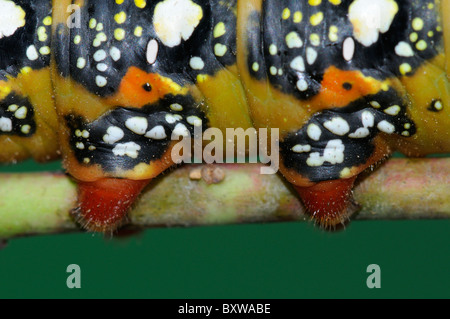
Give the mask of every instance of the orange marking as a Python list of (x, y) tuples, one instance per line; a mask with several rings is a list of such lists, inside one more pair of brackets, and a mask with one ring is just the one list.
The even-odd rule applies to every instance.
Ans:
[(118, 93), (111, 98), (113, 102), (126, 106), (139, 108), (145, 105), (154, 103), (168, 94), (178, 95), (179, 94), (186, 94), (187, 90), (170, 79), (155, 73), (148, 73), (136, 67), (130, 67), (120, 83)]
[(325, 72), (321, 84), (322, 86), (319, 94), (312, 99), (311, 103), (315, 111), (322, 109), (326, 109), (336, 107), (345, 107), (350, 103), (366, 95), (375, 94), (382, 89), (388, 87), (385, 83), (371, 77), (366, 77), (359, 71), (346, 71), (338, 69), (331, 65)]

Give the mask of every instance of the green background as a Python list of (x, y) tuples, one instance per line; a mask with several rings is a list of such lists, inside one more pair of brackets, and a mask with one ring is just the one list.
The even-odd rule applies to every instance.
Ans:
[[(11, 240), (0, 252), (0, 298), (450, 298), (450, 220), (421, 220), (417, 221), (361, 221), (351, 223), (344, 232), (328, 233), (320, 230), (309, 223), (294, 222), (286, 223), (150, 229), (132, 238), (120, 239), (109, 239), (97, 234), (71, 234), (23, 238)], [(31, 161), (19, 165), (0, 168), (0, 172), (11, 171), (60, 170), (60, 163), (37, 165)], [(66, 285), (66, 267), (71, 264), (78, 264), (81, 268), (81, 289), (69, 289)], [(366, 269), (369, 264), (378, 264), (381, 268), (381, 289), (369, 289), (366, 285), (367, 274)]]

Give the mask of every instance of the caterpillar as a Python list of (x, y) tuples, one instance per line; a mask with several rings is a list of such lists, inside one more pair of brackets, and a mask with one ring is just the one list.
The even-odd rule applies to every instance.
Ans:
[(412, 156), (450, 152), (450, 0), (196, 0), (0, 0), (0, 162), (18, 161), (31, 157), (40, 162), (62, 157), (65, 170), (79, 183), (78, 207), (71, 213), (84, 228), (91, 231), (113, 231), (125, 222), (128, 210), (144, 187), (164, 171), (176, 164), (171, 155), (175, 142), (170, 136), (193, 136), (196, 128), (253, 128), (279, 131), (280, 172), (298, 193), (312, 219), (324, 228), (331, 228), (347, 222), (355, 209), (351, 197), (351, 190), (358, 175), (396, 151)]

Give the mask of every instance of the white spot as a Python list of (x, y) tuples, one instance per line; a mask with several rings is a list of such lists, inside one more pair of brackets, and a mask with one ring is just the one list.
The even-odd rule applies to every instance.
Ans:
[(106, 132), (108, 133), (103, 136), (103, 141), (107, 143), (108, 144), (113, 144), (120, 140), (124, 137), (124, 133), (123, 130), (118, 127), (114, 126), (112, 126), (108, 128)]
[(361, 127), (363, 128), (359, 128), (354, 132), (349, 134), (348, 136), (351, 138), (364, 138), (368, 136), (369, 136), (370, 132), (369, 131), (366, 127)]
[(315, 153), (311, 153), (306, 162), (308, 166), (314, 167), (323, 165), (324, 161), (322, 157), (321, 157), (319, 152), (313, 152)]
[(12, 130), (12, 122), (9, 118), (1, 117), (0, 118), (0, 130), (4, 132), (11, 132)]
[(355, 0), (349, 7), (348, 17), (353, 26), (353, 35), (356, 40), (367, 47), (378, 41), (379, 33), (384, 33), (388, 31), (398, 11), (398, 6), (395, 0)]
[(200, 70), (204, 68), (204, 64), (203, 60), (199, 57), (192, 57), (190, 60), (189, 64), (192, 69), (196, 70)]
[(344, 41), (343, 44), (343, 48), (342, 53), (345, 60), (348, 61), (352, 60), (355, 50), (355, 45), (354, 41), (351, 37), (347, 37)]
[(427, 47), (427, 45), (426, 41), (422, 40), (419, 40), (416, 44), (416, 49), (420, 51), (422, 51), (426, 49)]
[(375, 101), (371, 101), (370, 103), (372, 107), (376, 108), (380, 108), (382, 106), (378, 103), (380, 102)]
[(148, 127), (148, 122), (146, 118), (142, 117), (133, 117), (126, 120), (125, 125), (128, 129), (135, 133), (139, 135), (144, 135)]
[(226, 32), (226, 27), (224, 23), (225, 22), (220, 22), (218, 23), (217, 23), (213, 30), (213, 34), (214, 38), (217, 38), (223, 36)]
[(312, 65), (315, 61), (317, 57), (317, 53), (313, 48), (309, 47), (306, 50), (306, 59), (308, 64)]
[(171, 47), (178, 46), (181, 42), (181, 40), (188, 40), (203, 17), (203, 10), (199, 5), (190, 0), (166, 0), (157, 4), (154, 10), (153, 21), (154, 29), (157, 35), (164, 45)]
[(25, 26), (25, 16), (26, 16), (25, 12), (21, 7), (17, 5), (12, 1), (0, 0), (0, 39), (4, 37), (8, 37), (14, 34), (16, 30), (24, 26)]
[(369, 136), (370, 132), (367, 127), (373, 127), (374, 123), (374, 117), (372, 113), (368, 111), (364, 111), (361, 116), (361, 118), (363, 126), (362, 128), (358, 128), (355, 132), (349, 134), (348, 136), (351, 138), (364, 138), (368, 136)]
[(121, 57), (121, 52), (118, 48), (113, 46), (112, 48), (111, 46), (110, 53), (111, 57), (114, 61), (118, 61)]
[(307, 90), (308, 88), (308, 84), (305, 79), (302, 78), (297, 81), (296, 86), (299, 91), (303, 91), (302, 92)]
[(39, 49), (40, 54), (45, 55), (51, 54), (50, 53), (50, 48), (48, 46), (44, 46)]
[(86, 66), (86, 59), (81, 57), (77, 59), (77, 68), (82, 69)]
[[(104, 42), (107, 41), (107, 37), (105, 33), (103, 32), (98, 33), (96, 36), (96, 40), (97, 38), (100, 42)], [(97, 27), (101, 25), (103, 24), (98, 24), (98, 26)]]
[(98, 47), (102, 44), (101, 43), (100, 39), (96, 38), (93, 40), (93, 45), (94, 47)]
[(311, 150), (311, 146), (307, 144), (305, 145), (297, 144), (291, 148), (292, 151), (297, 153), (310, 152)]
[(137, 158), (138, 156), (138, 152), (141, 148), (139, 145), (133, 142), (129, 142), (125, 143), (118, 144), (114, 147), (113, 151), (114, 155), (119, 156), (127, 156), (133, 158)]
[(107, 82), (107, 79), (105, 77), (101, 76), (96, 76), (95, 81), (96, 79), (96, 83), (98, 87), (102, 87), (106, 86)]
[(25, 119), (27, 115), (28, 110), (27, 109), (25, 106), (23, 106), (19, 108), (14, 114), (14, 116), (18, 119)]
[(438, 110), (439, 111), (443, 109), (443, 106), (441, 101), (440, 100), (436, 100), (438, 101), (435, 101), (433, 105), (434, 109)]
[(364, 111), (361, 116), (362, 118), (362, 122), (363, 126), (367, 128), (368, 127), (373, 127), (374, 123), (374, 117), (372, 113), (368, 111)]
[(154, 39), (153, 39), (148, 42), (147, 47), (146, 55), (147, 61), (150, 64), (154, 64), (156, 61), (158, 54), (159, 47), (158, 42)]
[(307, 130), (307, 135), (313, 140), (318, 141), (320, 138), (322, 132), (321, 131), (320, 127), (313, 123), (312, 123), (308, 125)]
[(339, 36), (338, 33), (339, 29), (334, 25), (331, 25), (329, 29), (329, 33), (328, 36), (331, 42), (337, 42), (339, 40)]
[(10, 104), (7, 110), (11, 112), (15, 112), (18, 108), (18, 105), (14, 104), (11, 105)]
[(272, 75), (276, 75), (278, 70), (277, 69), (275, 66), (271, 66), (269, 70), (270, 74)]
[(104, 60), (106, 57), (106, 52), (103, 50), (99, 50), (95, 52), (93, 56), (94, 60), (98, 62)]
[(269, 47), (269, 53), (272, 55), (276, 55), (278, 51), (278, 49), (276, 45), (275, 44), (271, 44)]
[(34, 61), (38, 59), (39, 55), (37, 51), (35, 46), (33, 45), (32, 45), (28, 47), (26, 53), (28, 59), (32, 61)]
[(331, 132), (337, 135), (343, 136), (349, 132), (350, 128), (347, 122), (343, 118), (339, 117), (333, 117), (331, 121), (327, 121), (322, 125), (326, 128)]
[(89, 26), (92, 30), (93, 29), (96, 27), (97, 23), (96, 19), (95, 18), (91, 18), (89, 21)]
[(29, 125), (23, 125), (21, 128), (21, 132), (24, 134), (29, 134), (30, 130), (31, 130), (31, 126)]
[(396, 45), (395, 49), (395, 53), (399, 56), (407, 57), (411, 57), (415, 55), (414, 54), (413, 50), (410, 45), (407, 42), (401, 41)]
[(314, 46), (319, 46), (320, 44), (320, 36), (316, 33), (312, 33), (310, 36), (310, 43)]
[(200, 126), (202, 125), (202, 121), (199, 117), (195, 116), (190, 116), (186, 118), (187, 122), (192, 125), (195, 126)]
[(290, 66), (293, 69), (300, 72), (304, 72), (305, 70), (305, 66), (303, 58), (301, 56), (297, 56), (291, 61)]
[(327, 144), (324, 151), (323, 156), (320, 156), (320, 153), (317, 152), (311, 153), (309, 157), (306, 162), (308, 166), (321, 166), (324, 162), (328, 162), (331, 164), (343, 163), (344, 159), (344, 153), (345, 147), (340, 139), (336, 139), (334, 140), (330, 140)]
[(165, 119), (167, 123), (172, 124), (180, 120), (178, 119), (180, 118), (173, 116), (175, 115), (170, 114), (166, 114)]
[(377, 124), (377, 127), (379, 130), (388, 134), (391, 134), (395, 132), (395, 128), (392, 124), (385, 120), (381, 121)]
[(344, 153), (345, 147), (342, 142), (341, 140), (337, 139), (335, 140), (330, 140), (327, 144), (325, 150), (324, 149), (323, 159), (331, 164), (342, 163), (344, 159)]
[(385, 113), (389, 115), (395, 116), (396, 115), (400, 112), (401, 109), (399, 105), (394, 105), (392, 106), (391, 106), (385, 109), (384, 112)]
[(145, 137), (157, 140), (161, 140), (167, 138), (167, 136), (164, 127), (161, 125), (157, 125), (159, 126), (156, 126), (145, 134)]
[(85, 145), (81, 142), (77, 142), (75, 146), (77, 146), (75, 147), (81, 150), (85, 149)]
[(227, 46), (220, 43), (216, 43), (214, 47), (214, 54), (217, 56), (221, 57), (225, 55), (227, 51)]
[(419, 31), (423, 29), (424, 23), (422, 19), (418, 17), (414, 18), (412, 22), (412, 26), (415, 31)]
[(177, 103), (174, 103), (170, 105), (170, 108), (174, 111), (182, 111), (183, 109), (182, 105), (181, 105)]
[(46, 28), (44, 26), (40, 26), (37, 30), (37, 32), (36, 32), (38, 36), (38, 38), (40, 42), (44, 42), (48, 39), (48, 35), (46, 33)]
[(190, 135), (190, 133), (189, 131), (184, 124), (180, 123), (178, 123), (175, 127), (172, 132), (172, 137), (176, 138), (180, 136), (182, 136), (186, 137)]
[(104, 63), (98, 63), (96, 67), (98, 71), (103, 72), (104, 72), (108, 69), (108, 65)]
[(303, 43), (297, 32), (293, 31), (286, 35), (285, 40), (288, 47), (288, 48), (292, 49), (293, 48), (298, 48), (302, 47)]
[(90, 134), (87, 130), (83, 130), (81, 134), (82, 137), (87, 139), (90, 135)]

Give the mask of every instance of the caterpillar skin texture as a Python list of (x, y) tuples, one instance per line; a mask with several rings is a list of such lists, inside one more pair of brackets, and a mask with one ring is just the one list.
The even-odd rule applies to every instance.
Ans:
[(278, 128), (280, 132), (280, 172), (298, 192), (312, 218), (326, 229), (346, 222), (354, 210), (350, 191), (357, 175), (398, 150), (409, 156), (421, 156), (431, 153), (450, 152), (450, 0), (435, 0), (245, 0), (224, 1), (214, 0), (120, 0), (98, 1), (0, 0), (0, 162), (19, 161), (31, 156), (40, 162), (62, 156), (65, 169), (79, 184), (79, 206), (72, 214), (89, 231), (112, 231), (124, 223), (128, 209), (144, 187), (154, 178), (174, 164), (170, 154), (175, 142), (170, 139), (171, 134), (192, 135), (196, 126), (220, 128)]

